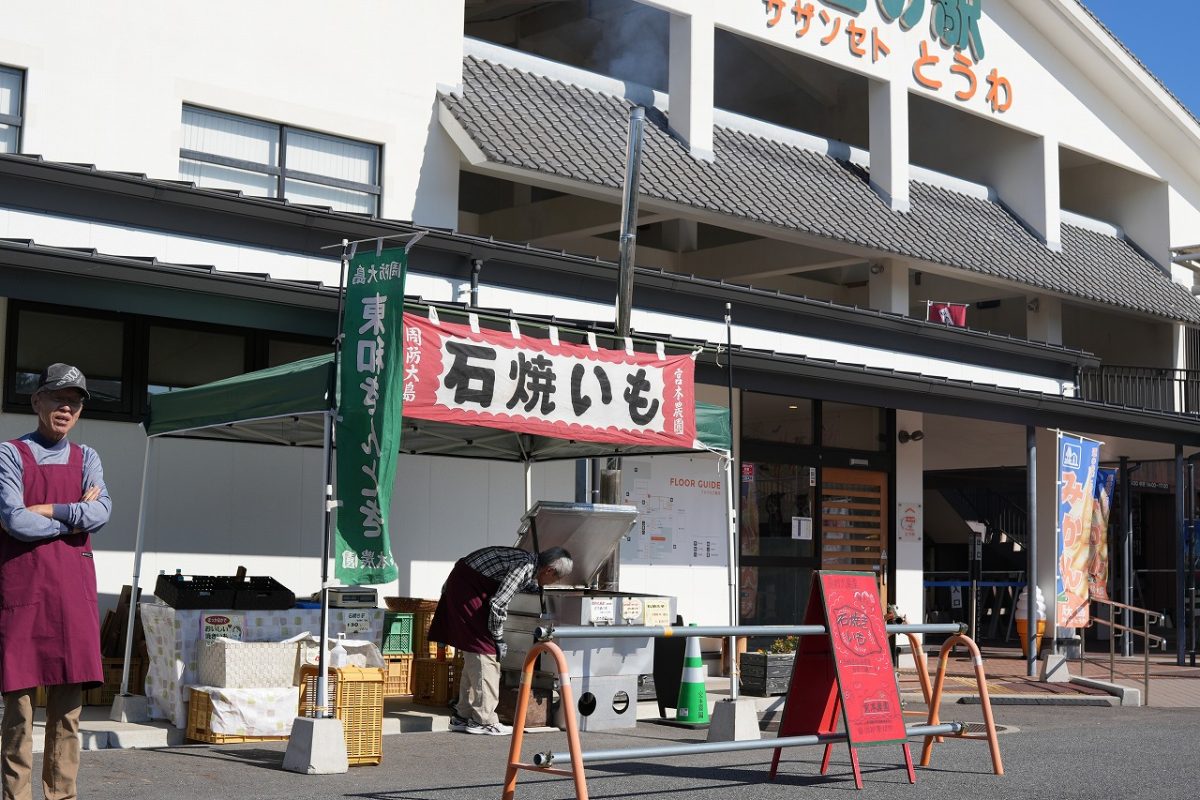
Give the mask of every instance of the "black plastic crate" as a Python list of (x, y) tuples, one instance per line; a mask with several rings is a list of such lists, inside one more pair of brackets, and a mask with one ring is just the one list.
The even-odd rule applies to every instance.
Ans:
[(248, 577), (240, 581), (233, 579), (235, 588), (234, 609), (243, 610), (284, 610), (292, 608), (295, 604), (295, 594), (272, 577), (265, 576)]
[(228, 576), (186, 576), (177, 575), (158, 575), (154, 593), (162, 602), (176, 609), (230, 609), (235, 607), (235, 578)]
[(294, 607), (295, 595), (271, 576), (248, 577), (241, 579), (231, 576), (187, 576), (177, 575), (158, 575), (154, 594), (166, 604), (177, 609), (283, 610)]

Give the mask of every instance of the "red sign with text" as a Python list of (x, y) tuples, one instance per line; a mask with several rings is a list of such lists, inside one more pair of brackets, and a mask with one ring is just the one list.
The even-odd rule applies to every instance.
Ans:
[(842, 701), (847, 733), (851, 745), (898, 743), (906, 740), (898, 688), (883, 617), (876, 576), (872, 573), (820, 572), (818, 576)]
[(519, 331), (472, 330), (470, 326), (434, 321), (406, 313), (404, 317), (404, 364), (403, 393), (405, 417), (497, 428), (565, 439), (692, 448), (696, 439), (694, 372), (694, 357), (690, 354), (668, 357), (564, 343), (522, 335)]
[(849, 746), (906, 743), (906, 730), (874, 573), (819, 571), (814, 579), (803, 624), (828, 626), (829, 636), (801, 636), (779, 732), (779, 737), (836, 732), (838, 711), (843, 715)]

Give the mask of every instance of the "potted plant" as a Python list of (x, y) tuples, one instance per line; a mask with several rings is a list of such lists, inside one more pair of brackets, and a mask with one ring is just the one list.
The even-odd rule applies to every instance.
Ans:
[(799, 636), (787, 636), (774, 640), (767, 651), (746, 652), (741, 654), (739, 661), (740, 689), (746, 695), (764, 696), (786, 694), (791, 677), (796, 649), (799, 643)]

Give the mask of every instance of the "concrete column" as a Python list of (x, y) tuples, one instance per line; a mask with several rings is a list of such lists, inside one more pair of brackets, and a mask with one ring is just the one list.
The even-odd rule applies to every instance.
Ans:
[(1062, 302), (1059, 298), (1044, 296), (1026, 297), (1026, 334), (1028, 339), (1056, 345), (1062, 345)]
[[(1173, 363), (1176, 370), (1184, 370), (1188, 368), (1187, 349), (1187, 329), (1181, 325), (1172, 325)], [(1175, 411), (1182, 413), (1187, 412), (1186, 399), (1182, 391), (1176, 390), (1175, 395)]]
[[(896, 498), (892, 508), (896, 510), (894, 522), (896, 533), (896, 544), (894, 556), (895, 574), (895, 601), (898, 609), (905, 614), (910, 623), (918, 624), (924, 621), (924, 593), (923, 494), (923, 441), (911, 441), (896, 445)], [(901, 531), (899, 510), (906, 505), (915, 505), (919, 508), (916, 540), (906, 540)], [(897, 429), (912, 432), (923, 429), (923, 414), (918, 412), (896, 411)]]
[(1054, 624), (1055, 614), (1057, 555), (1056, 515), (1058, 507), (1057, 498), (1057, 437), (1054, 431), (1039, 428), (1036, 432), (1036, 489), (1037, 523), (1036, 529), (1037, 567), (1036, 583), (1046, 601), (1046, 636), (1050, 638), (1043, 643), (1043, 651), (1047, 653), (1058, 635)]
[(909, 123), (907, 83), (899, 79), (888, 81), (869, 81), (870, 185), (893, 210), (906, 212), (910, 209), (909, 190)]
[(1053, 251), (1061, 251), (1061, 209), (1058, 141), (1049, 139), (1031, 137), (1023, 143), (997, 151), (987, 173), (988, 182), (996, 188), (1001, 201)]
[(688, 253), (698, 250), (698, 222), (690, 220), (676, 219), (667, 221), (663, 225), (663, 242), (665, 249), (677, 253)]
[(686, 143), (692, 157), (713, 161), (714, 26), (712, 14), (707, 2), (699, 3), (691, 16), (672, 14), (670, 18), (669, 67), (668, 87), (670, 98), (669, 120), (671, 130)]
[(910, 312), (909, 299), (909, 269), (905, 262), (894, 259), (883, 259), (870, 265), (869, 284), (869, 307), (875, 310), (901, 314), (908, 316)]

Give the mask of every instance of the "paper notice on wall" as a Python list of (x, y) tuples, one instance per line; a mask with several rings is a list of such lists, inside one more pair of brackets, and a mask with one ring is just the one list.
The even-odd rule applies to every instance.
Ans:
[(242, 640), (245, 623), (244, 615), (238, 614), (205, 614), (200, 617), (200, 640), (206, 642), (213, 641), (219, 638), (225, 638), (238, 641)]
[(628, 540), (621, 540), (620, 555), (622, 563), (662, 565), (685, 565), (724, 566), (728, 558), (728, 523), (726, 474), (717, 458), (708, 456), (661, 456), (653, 458), (625, 458), (622, 465), (622, 501), (639, 509), (638, 518)]
[(792, 519), (792, 538), (798, 540), (812, 541), (812, 517), (802, 517), (794, 516)]

